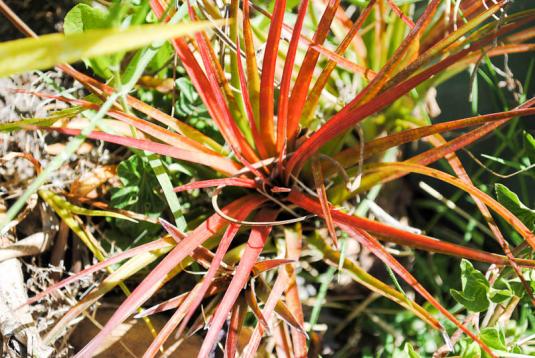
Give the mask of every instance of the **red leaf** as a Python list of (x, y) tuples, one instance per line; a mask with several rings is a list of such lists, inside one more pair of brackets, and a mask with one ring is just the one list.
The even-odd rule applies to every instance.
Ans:
[(230, 322), (225, 345), (226, 358), (234, 358), (236, 354), (238, 345), (238, 339), (241, 332), (241, 328), (243, 327), (247, 311), (247, 307), (242, 299), (239, 298), (236, 305), (233, 308), (231, 314)]
[[(212, 263), (204, 277), (202, 285), (196, 297), (192, 302), (187, 313), (187, 315), (179, 327), (177, 335), (181, 335), (190, 319), (197, 308), (200, 304), (204, 296), (216, 274), (229, 247), (240, 228), (240, 225), (231, 223), (228, 227), (219, 243), (214, 257)], [(238, 220), (245, 220), (250, 215), (252, 211), (258, 208), (266, 199), (258, 202), (256, 206), (251, 206), (245, 207), (234, 217)]]
[(300, 170), (304, 163), (304, 161), (316, 153), (319, 148), (329, 141), (353, 126), (361, 120), (374, 113), (385, 108), (406, 93), (435, 74), (448, 67), (492, 40), (496, 34), (492, 33), (488, 37), (457, 53), (448, 57), (436, 64), (395, 86), (384, 91), (381, 96), (377, 96), (364, 104), (353, 108), (359, 98), (355, 99), (334, 116), (323, 126), (303, 143), (290, 159), (287, 165), (287, 176)]
[[(115, 312), (103, 328), (81, 351), (77, 353), (76, 357), (89, 357), (94, 350), (111, 331), (126, 319), (142, 304), (154, 294), (169, 272), (184, 259), (197, 247), (214, 235), (229, 223), (217, 214), (214, 214), (183, 240), (179, 242), (176, 246), (146, 277), (126, 299)], [(222, 210), (228, 215), (236, 215), (240, 210), (251, 205), (254, 206), (265, 199), (255, 195), (248, 195), (233, 202)]]
[[(194, 34), (199, 44), (200, 53), (205, 66), (210, 75), (206, 76), (184, 39), (178, 38), (172, 41), (174, 48), (199, 95), (205, 104), (212, 118), (228, 144), (229, 144), (240, 161), (249, 166), (248, 161), (257, 162), (258, 158), (241, 134), (235, 122), (230, 115), (229, 110), (224, 100), (223, 95), (219, 88), (218, 84), (214, 82), (217, 77), (212, 66), (206, 43), (202, 35)], [(151, 0), (151, 6), (157, 17), (161, 17), (165, 10), (160, 0)], [(191, 10), (190, 15), (195, 16)]]
[[(189, 291), (175, 297), (155, 305), (147, 309), (145, 309), (140, 313), (134, 316), (134, 318), (140, 318), (144, 317), (176, 308), (183, 304)], [(212, 296), (225, 290), (229, 280), (223, 279), (218, 280), (214, 280), (207, 291), (204, 297)]]
[(270, 260), (264, 260), (256, 263), (253, 268), (253, 272), (254, 276), (257, 276), (264, 272), (280, 266), (285, 265), (296, 262), (294, 260), (286, 259), (272, 259)]
[[(353, 224), (353, 217), (335, 210), (330, 210), (336, 224), (345, 231), (353, 238), (366, 247), (417, 291), (430, 303), (466, 334), (480, 345), (482, 349), (490, 355), (495, 357), (491, 350), (474, 334), (459, 321), (432, 296), (389, 252), (373, 237)], [(305, 209), (318, 215), (323, 215), (321, 207), (318, 203), (302, 194), (296, 191), (291, 194), (293, 196), (291, 200)]]
[(40, 300), (54, 291), (62, 288), (71, 283), (79, 280), (86, 276), (129, 258), (138, 255), (138, 254), (155, 250), (168, 246), (173, 245), (170, 239), (159, 239), (152, 242), (145, 244), (139, 246), (120, 253), (91, 266), (83, 270), (78, 273), (67, 278), (50, 286), (44, 291), (30, 298), (25, 304), (32, 304)]
[(138, 319), (144, 317), (145, 317), (172, 309), (176, 308), (183, 304), (188, 295), (189, 295), (190, 291), (188, 291), (165, 301), (155, 305), (147, 309), (144, 308), (142, 312), (135, 315), (134, 318)]
[[(291, 94), (290, 101), (292, 104), (292, 110), (288, 112), (287, 137), (291, 140), (296, 136), (303, 107), (313, 75), (314, 70), (320, 54), (315, 50), (309, 47), (306, 54), (300, 69)], [(330, 30), (330, 26), (341, 0), (330, 0), (321, 18), (316, 31), (311, 42), (319, 45), (323, 44)]]
[(392, 162), (390, 163), (379, 163), (366, 166), (366, 170), (373, 171), (393, 172), (400, 171), (405, 171), (425, 175), (442, 181), (450, 184), (472, 195), (476, 196), (489, 207), (498, 214), (514, 228), (529, 244), (533, 248), (535, 248), (535, 235), (526, 226), (523, 222), (494, 199), (481, 191), (472, 185), (453, 176), (438, 170), (418, 164), (407, 162)]
[(454, 324), (474, 341), (478, 343), (482, 349), (492, 357), (496, 357), (488, 346), (480, 340), (478, 336), (470, 331), (467, 327), (445, 308), (414, 278), (410, 272), (406, 269), (374, 238), (366, 232), (352, 227), (339, 224), (342, 229), (347, 232), (350, 236), (369, 249), (376, 256), (387, 265), (412, 287), (423, 297)]
[[(286, 268), (289, 278), (288, 287), (286, 293), (286, 302), (290, 310), (294, 315), (297, 321), (302, 328), (304, 325), (304, 318), (301, 301), (299, 295), (299, 291), (297, 283), (297, 278), (295, 270), (292, 265), (287, 265)], [(287, 250), (287, 257), (296, 261), (299, 261), (301, 255), (302, 243), (302, 234), (301, 225), (297, 223), (295, 231), (285, 230), (285, 238)], [(303, 358), (307, 356), (307, 349), (306, 336), (296, 328), (292, 327), (291, 331), (294, 353), (296, 357)]]
[[(213, 168), (221, 172), (229, 175), (233, 175), (237, 173), (239, 168), (238, 164), (227, 158), (210, 154), (181, 149), (168, 145), (151, 141), (113, 135), (102, 132), (95, 131), (90, 133), (87, 137), (93, 139), (99, 140), (139, 149), (163, 155), (166, 155), (177, 159), (200, 164)], [(41, 129), (53, 131), (72, 136), (76, 136), (80, 135), (81, 131), (77, 129), (50, 127), (38, 127)]]
[[(159, 110), (134, 97), (128, 95), (126, 98), (129, 105), (141, 112), (163, 124), (170, 127), (179, 133), (190, 138), (203, 143), (214, 150), (220, 151), (221, 147), (218, 143), (194, 128)], [(92, 78), (76, 70), (71, 65), (58, 65), (57, 68), (66, 73), (81, 83), (91, 91), (100, 97), (104, 97), (103, 95), (110, 95), (115, 92), (115, 89)]]
[[(477, 116), (440, 123), (409, 129), (372, 140), (372, 141), (365, 143), (363, 155), (363, 159), (367, 159), (390, 148), (415, 141), (435, 134), (459, 129), (480, 124), (508, 119), (518, 116), (526, 116), (535, 114), (535, 109), (531, 108), (521, 108), (509, 111)], [(360, 146), (354, 146), (340, 152), (334, 156), (335, 160), (340, 163), (346, 168), (357, 164), (360, 158)], [(325, 172), (329, 172), (334, 168), (331, 162), (325, 162), (322, 166)]]
[[(165, 143), (187, 150), (194, 151), (198, 151), (222, 157), (222, 155), (183, 135), (178, 134), (145, 120), (139, 118), (131, 114), (120, 111), (116, 109), (111, 109), (107, 112), (109, 116), (134, 127), (149, 135), (158, 139)], [(68, 98), (60, 96), (37, 92), (33, 92), (24, 90), (17, 90), (17, 92), (22, 92), (32, 94), (39, 97), (50, 98), (67, 103), (80, 106), (84, 108), (98, 110), (101, 105), (84, 100)]]
[(202, 283), (198, 283), (185, 297), (184, 301), (167, 321), (158, 334), (152, 341), (150, 345), (144, 354), (142, 358), (152, 358), (156, 356), (156, 355), (167, 339), (172, 333), (173, 331), (183, 318), (191, 301), (196, 297)]
[[(210, 87), (220, 114), (222, 122), (219, 128), (222, 131), (230, 130), (228, 134), (227, 142), (233, 150), (235, 154), (246, 166), (246, 162), (257, 162), (259, 159), (240, 131), (235, 120), (233, 119), (218, 81), (219, 77), (212, 59), (210, 52), (210, 44), (207, 42), (203, 32), (198, 32), (193, 34), (198, 46), (201, 57), (206, 73), (205, 77)], [(187, 3), (189, 15), (192, 21), (198, 20), (189, 0), (185, 3)], [(207, 90), (205, 87), (203, 90)]]
[(280, 158), (279, 163), (281, 163), (286, 151), (288, 118), (288, 110), (290, 87), (297, 49), (301, 32), (309, 1), (308, 0), (304, 0), (300, 2), (296, 23), (292, 35), (286, 56), (280, 88), (278, 112), (277, 125), (277, 137), (276, 148)]
[[(428, 165), (440, 159), (445, 157), (449, 154), (465, 147), (485, 136), (509, 121), (512, 117), (489, 123), (481, 126), (437, 147), (430, 149), (407, 160), (404, 162), (411, 163), (417, 163), (421, 165)], [(385, 173), (373, 173), (375, 183), (380, 181), (384, 183), (404, 176), (408, 173), (407, 172)], [(514, 109), (528, 108), (535, 105), (535, 98), (531, 98)], [(358, 190), (364, 190), (368, 188), (367, 186), (361, 186)]]
[(322, 208), (323, 216), (326, 222), (329, 234), (332, 240), (335, 247), (338, 247), (338, 243), (335, 229), (332, 217), (330, 213), (330, 205), (328, 200), (326, 191), (324, 183), (324, 180), (319, 161), (314, 160), (312, 164), (312, 171), (317, 192), (320, 203)]
[[(289, 279), (287, 274), (285, 270), (281, 268), (278, 276), (267, 300), (262, 311), (263, 316), (267, 319), (271, 319), (270, 318), (276, 305), (280, 298), (283, 294), (287, 286)], [(258, 348), (261, 338), (264, 333), (264, 328), (259, 324), (257, 324), (248, 344), (244, 351), (244, 357), (248, 358), (252, 358), (256, 356), (256, 352)]]
[[(249, 279), (253, 267), (263, 248), (272, 227), (267, 226), (263, 227), (253, 227), (245, 250), (231, 282), (215, 313), (210, 325), (208, 332), (203, 342), (199, 355), (200, 357), (204, 357), (208, 356), (219, 338), (219, 334), (228, 315), (240, 293)], [(264, 209), (255, 216), (255, 221), (274, 221), (279, 211)]]
[(245, 178), (234, 178), (232, 177), (230, 178), (213, 179), (207, 180), (198, 181), (191, 183), (185, 184), (174, 188), (174, 192), (179, 192), (211, 187), (226, 186), (235, 186), (249, 188), (253, 189), (256, 188), (256, 183), (253, 179)]
[(279, 43), (286, 4), (286, 0), (275, 0), (273, 15), (265, 48), (264, 59), (263, 58), (260, 91), (260, 131), (266, 138), (265, 143), (269, 154), (274, 154), (275, 145), (274, 126), (274, 90), (275, 70), (279, 47)]

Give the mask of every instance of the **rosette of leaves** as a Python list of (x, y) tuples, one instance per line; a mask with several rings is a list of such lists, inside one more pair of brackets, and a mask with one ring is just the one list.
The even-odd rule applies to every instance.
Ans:
[[(352, 21), (340, 1), (329, 1), (319, 9), (307, 1), (299, 2), (291, 24), (284, 19), (291, 9), (285, 0), (276, 0), (271, 12), (248, 2), (231, 1), (228, 10), (222, 11), (214, 1), (187, 2), (178, 10), (163, 1), (155, 0), (149, 3), (156, 17), (165, 21), (174, 13), (185, 10), (192, 21), (202, 18), (215, 22), (229, 16), (235, 20), (212, 31), (202, 31), (171, 41), (173, 48), (225, 145), (223, 149), (211, 136), (129, 95), (123, 99), (133, 110), (110, 108), (107, 114), (115, 120), (133, 126), (145, 136), (119, 135), (93, 131), (87, 137), (152, 152), (208, 169), (209, 178), (192, 178), (192, 182), (174, 189), (179, 192), (206, 188), (211, 205), (205, 205), (207, 215), (183, 232), (161, 217), (160, 222), (169, 235), (109, 258), (84, 273), (127, 258), (129, 269), (140, 254), (162, 258), (123, 302), (95, 338), (76, 356), (85, 358), (120, 324), (136, 311), (166, 283), (194, 262), (205, 270), (193, 289), (138, 313), (139, 318), (167, 309), (175, 310), (144, 355), (154, 357), (167, 339), (197, 331), (209, 324), (198, 356), (208, 357), (226, 332), (225, 350), (227, 357), (256, 355), (267, 332), (274, 335), (280, 355), (304, 357), (317, 341), (305, 332), (305, 318), (296, 283), (296, 267), (302, 260), (302, 248), (317, 249), (325, 263), (347, 271), (355, 281), (402, 306), (443, 336), (448, 328), (441, 317), (460, 330), (482, 351), (493, 357), (495, 348), (429, 292), (381, 241), (507, 268), (519, 282), (528, 300), (535, 302), (529, 279), (523, 277), (535, 267), (535, 261), (512, 249), (492, 217), (491, 211), (518, 232), (529, 254), (535, 247), (535, 236), (522, 219), (474, 185), (456, 153), (515, 118), (534, 114), (535, 99), (527, 98), (512, 110), (431, 124), (424, 106), (426, 92), (433, 86), (479, 62), (482, 52), (492, 56), (531, 51), (533, 9), (493, 20), (506, 10), (507, 0), (486, 4), (480, 1), (455, 2), (431, 0), (416, 11), (415, 4), (370, 0), (360, 8)], [(357, 195), (412, 172), (446, 182), (467, 193), (488, 222), (489, 228), (503, 254), (481, 251), (368, 218), (345, 208)], [(430, 310), (410, 299), (398, 285), (389, 285), (363, 270), (356, 261), (343, 255), (338, 248), (339, 231), (364, 246), (434, 309)], [(418, 123), (407, 121), (405, 128), (389, 125), (387, 135), (364, 139), (355, 126), (368, 118), (383, 115), (401, 98), (414, 105), (411, 115), (422, 115)], [(357, 84), (349, 102), (334, 105), (335, 110), (317, 126), (309, 120), (319, 105), (331, 100), (338, 66), (351, 73)], [(465, 261), (463, 287), (454, 296), (466, 304), (492, 290)], [(433, 146), (409, 159), (383, 161), (386, 150), (426, 138)], [(100, 94), (111, 95), (114, 89), (67, 67), (66, 71)], [(74, 136), (81, 133), (63, 125), (46, 129)], [(266, 32), (255, 27), (257, 17), (268, 17)], [(441, 133), (462, 129), (462, 133), (446, 140)], [(448, 167), (448, 173), (430, 166), (440, 160)], [(328, 38), (339, 43), (335, 51), (325, 45)], [(343, 57), (351, 46), (357, 60)], [(249, 313), (255, 316), (254, 322), (245, 319)], [(256, 57), (260, 48), (262, 62)]]

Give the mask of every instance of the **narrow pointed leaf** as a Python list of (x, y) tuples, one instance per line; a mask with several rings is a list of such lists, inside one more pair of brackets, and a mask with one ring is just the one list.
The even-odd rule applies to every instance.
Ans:
[[(288, 277), (285, 270), (281, 268), (279, 270), (279, 274), (271, 291), (263, 309), (262, 313), (266, 319), (270, 319), (276, 304), (279, 300), (287, 286), (288, 282)], [(257, 324), (254, 330), (249, 342), (244, 351), (244, 357), (249, 358), (255, 357), (261, 339), (265, 331), (263, 327), (259, 324)]]
[(239, 337), (243, 327), (246, 316), (247, 311), (247, 307), (242, 299), (238, 299), (237, 304), (233, 307), (230, 320), (229, 329), (226, 340), (225, 347), (226, 358), (234, 358), (237, 352)]
[[(300, 327), (304, 327), (304, 317), (303, 310), (298, 288), (296, 271), (294, 265), (287, 265), (286, 269), (289, 277), (289, 281), (285, 296), (287, 305), (289, 309), (294, 315)], [(285, 230), (285, 237), (287, 252), (287, 257), (296, 261), (299, 261), (301, 255), (302, 245), (302, 229), (300, 224), (296, 224), (295, 231), (288, 229)], [(307, 357), (307, 349), (306, 336), (296, 328), (291, 327), (291, 331), (294, 353), (296, 357)]]
[(260, 307), (257, 300), (256, 295), (253, 284), (251, 282), (251, 287), (245, 290), (244, 296), (247, 304), (259, 322), (263, 327), (266, 332), (269, 332), (269, 326), (267, 321), (264, 316)]
[(273, 259), (269, 260), (264, 260), (260, 262), (258, 262), (254, 265), (253, 270), (254, 275), (257, 276), (266, 271), (273, 269), (282, 265), (285, 265), (290, 264), (295, 262), (294, 260), (286, 259)]
[(136, 256), (131, 258), (115, 271), (107, 277), (94, 289), (65, 313), (52, 329), (48, 331), (44, 339), (48, 342), (54, 342), (64, 331), (66, 326), (74, 320), (105, 294), (109, 292), (125, 280), (149, 265), (162, 255), (170, 251), (171, 247), (142, 253)]
[(274, 90), (275, 71), (283, 20), (286, 7), (286, 0), (275, 0), (273, 16), (272, 20), (270, 24), (269, 32), (266, 44), (262, 68), (259, 103), (260, 115), (260, 131), (266, 138), (265, 143), (269, 153), (274, 154), (275, 143), (274, 126), (274, 99), (275, 95)]
[(330, 214), (330, 209), (326, 191), (322, 172), (320, 163), (317, 160), (312, 163), (312, 171), (318, 197), (321, 204), (328, 230), (330, 236), (332, 240), (335, 247), (338, 247), (338, 243), (337, 239), (336, 232), (332, 218)]
[[(343, 269), (347, 271), (356, 282), (381, 295), (389, 299), (410, 311), (432, 327), (440, 329), (440, 324), (437, 319), (432, 316), (429, 312), (415, 302), (407, 299), (405, 294), (396, 290), (368, 273), (356, 263), (358, 262), (346, 257), (343, 262)], [(341, 257), (340, 252), (334, 249), (328, 244), (326, 240), (321, 238), (319, 234), (315, 233), (308, 238), (308, 242), (319, 250), (330, 265), (334, 267), (338, 267)]]
[(535, 235), (526, 227), (524, 223), (520, 220), (508, 210), (495, 200), (472, 185), (465, 182), (457, 178), (438, 170), (417, 164), (402, 162), (398, 163), (393, 163), (375, 164), (367, 166), (367, 170), (388, 172), (398, 170), (411, 172), (421, 174), (435, 178), (455, 186), (478, 198), (510, 224), (527, 241), (532, 248), (535, 248)]
[[(210, 327), (201, 347), (199, 354), (202, 357), (207, 356), (212, 350), (218, 339), (220, 331), (238, 296), (249, 279), (253, 267), (264, 246), (272, 227), (253, 227), (244, 253), (226, 293), (218, 306), (211, 322)], [(274, 221), (278, 212), (266, 209), (259, 212), (255, 217), (256, 221)]]
[[(297, 133), (304, 103), (305, 103), (308, 91), (319, 56), (319, 52), (309, 47), (306, 54), (300, 69), (291, 94), (290, 103), (292, 103), (292, 110), (288, 112), (287, 137), (292, 140)], [(330, 0), (321, 18), (311, 43), (322, 45), (325, 41), (330, 30), (331, 24), (341, 0)]]
[(186, 184), (174, 188), (174, 192), (178, 192), (189, 191), (195, 189), (223, 186), (234, 186), (254, 189), (256, 187), (256, 183), (253, 179), (243, 178), (223, 178), (217, 179), (204, 180)]
[(279, 154), (279, 158), (282, 158), (287, 144), (287, 135), (290, 88), (294, 64), (302, 28), (307, 10), (309, 1), (308, 0), (304, 0), (300, 2), (296, 23), (294, 27), (292, 35), (286, 57), (280, 88), (278, 111), (276, 147)]
[[(194, 300), (192, 300), (191, 304), (188, 308), (187, 314), (180, 326), (177, 334), (181, 335), (193, 314), (200, 304), (209, 287), (216, 275), (216, 274), (223, 262), (224, 257), (234, 238), (238, 232), (241, 226), (233, 223), (228, 226), (228, 227), (218, 245), (216, 252), (209, 268), (202, 281), (202, 284)], [(264, 202), (264, 200), (260, 200), (255, 203), (257, 205), (247, 205), (234, 217), (238, 220), (244, 220), (256, 209)]]
[[(535, 108), (524, 108), (503, 112), (495, 113), (450, 121), (406, 130), (375, 139), (369, 142), (365, 143), (363, 157), (367, 159), (390, 148), (415, 141), (437, 133), (441, 133), (445, 132), (496, 121), (512, 118), (518, 116), (527, 116), (535, 114)], [(355, 146), (342, 151), (333, 158), (345, 167), (349, 167), (358, 163), (360, 152), (360, 146)], [(327, 166), (333, 171), (331, 163), (326, 161), (323, 165), (325, 171)]]
[(42, 292), (30, 298), (25, 304), (32, 304), (40, 300), (51, 293), (64, 287), (71, 283), (82, 279), (91, 274), (99, 271), (122, 261), (141, 254), (147, 252), (164, 249), (165, 247), (171, 248), (174, 246), (174, 242), (169, 239), (159, 239), (154, 241), (128, 250), (115, 255), (89, 267), (83, 270), (78, 273), (52, 285)]
[(477, 43), (457, 53), (446, 58), (434, 65), (403, 82), (384, 91), (380, 96), (376, 96), (364, 104), (353, 108), (358, 98), (354, 100), (332, 117), (329, 121), (310, 137), (301, 145), (290, 159), (287, 165), (287, 172), (288, 178), (291, 173), (299, 172), (303, 165), (305, 160), (309, 158), (313, 155), (327, 142), (353, 126), (366, 117), (384, 108), (403, 95), (433, 75), (450, 66), (466, 56), (470, 53), (480, 48), (494, 38), (495, 33), (484, 40)]
[[(176, 246), (147, 276), (121, 305), (115, 312), (97, 336), (95, 336), (75, 357), (85, 357), (89, 355), (115, 327), (121, 323), (126, 319), (141, 305), (150, 298), (163, 282), (166, 276), (170, 272), (197, 247), (214, 235), (221, 229), (229, 224), (217, 214), (214, 214), (183, 240), (179, 242)], [(254, 196), (246, 196), (234, 202), (223, 209), (226, 214), (235, 215), (244, 205), (257, 202), (258, 198)]]
[(97, 29), (80, 33), (43, 35), (38, 38), (21, 39), (0, 43), (0, 77), (4, 77), (25, 72), (50, 68), (57, 64), (75, 62), (84, 58), (88, 58), (136, 49), (150, 44), (155, 41), (159, 41), (169, 39), (199, 31), (213, 25), (207, 22), (173, 25), (155, 25), (133, 26), (126, 29)]
[[(295, 329), (301, 334), (306, 335), (304, 328), (304, 324), (300, 323), (293, 313), (283, 301), (280, 298), (275, 304), (274, 310), (279, 316), (283, 320), (288, 324)], [(258, 280), (257, 291), (257, 295), (262, 301), (267, 302), (271, 293), (272, 289), (267, 283), (267, 282), (260, 277)]]
[[(366, 247), (375, 255), (401, 277), (454, 324), (472, 339), (479, 344), (481, 348), (490, 355), (495, 357), (491, 350), (473, 333), (467, 328), (434, 298), (412, 275), (409, 271), (402, 266), (377, 240), (365, 231), (354, 227), (351, 223), (351, 216), (342, 213), (332, 209), (333, 219), (338, 226), (349, 234), (353, 238)], [(294, 196), (296, 200), (301, 206), (318, 215), (322, 215), (321, 206), (302, 194), (295, 192)]]
[[(227, 174), (236, 174), (239, 167), (236, 163), (229, 159), (204, 153), (181, 149), (168, 145), (147, 140), (138, 139), (119, 136), (108, 134), (103, 132), (93, 131), (88, 136), (88, 138), (99, 140), (126, 146), (158, 154), (165, 155), (181, 160), (202, 164), (213, 168)], [(82, 132), (76, 129), (49, 127), (44, 129), (72, 136), (76, 136)]]

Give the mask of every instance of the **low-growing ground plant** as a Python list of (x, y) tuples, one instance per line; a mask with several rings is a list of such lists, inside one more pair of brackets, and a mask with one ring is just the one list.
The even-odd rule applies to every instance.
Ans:
[[(476, 103), (478, 76), (497, 69), (492, 60), (533, 51), (535, 8), (516, 11), (510, 1), (458, 0), (403, 1), (387, 0), (351, 1), (193, 1), (136, 0), (85, 2), (75, 5), (65, 17), (64, 33), (39, 37), (0, 1), (2, 13), (30, 38), (0, 44), (0, 76), (55, 67), (84, 85), (88, 93), (77, 97), (59, 88), (57, 93), (30, 91), (24, 93), (70, 105), (44, 118), (28, 118), (0, 125), (2, 131), (40, 131), (74, 137), (60, 154), (41, 169), (36, 162), (37, 177), (7, 211), (2, 226), (10, 225), (33, 193), (49, 206), (89, 249), (97, 263), (47, 288), (24, 304), (32, 304), (91, 273), (107, 269), (107, 275), (73, 305), (46, 334), (45, 343), (54, 342), (71, 322), (118, 286), (126, 296), (104, 327), (75, 357), (89, 357), (122, 322), (134, 315), (150, 324), (150, 315), (170, 310), (169, 320), (146, 348), (145, 358), (160, 354), (166, 341), (176, 342), (196, 332), (204, 337), (198, 355), (206, 358), (221, 347), (226, 357), (268, 355), (295, 357), (326, 355), (315, 327), (330, 285), (339, 271), (373, 292), (364, 302), (351, 301), (353, 311), (346, 324), (365, 311), (362, 324), (386, 327), (380, 353), (347, 345), (335, 353), (339, 356), (387, 354), (391, 356), (458, 355), (465, 357), (527, 356), (533, 352), (527, 324), (533, 329), (535, 212), (505, 185), (497, 184), (494, 192), (477, 187), (457, 154), (500, 128), (535, 115), (535, 99), (529, 97), (529, 81), (519, 84), (507, 73), (503, 81), (517, 92), (498, 112), (480, 114)], [(485, 251), (468, 244), (430, 235), (393, 218), (375, 202), (388, 201), (390, 193), (380, 191), (409, 174), (449, 185), (470, 199), (474, 207), (467, 217), (481, 215), (481, 240), (494, 241), (499, 252)], [(85, 140), (103, 141), (117, 148), (127, 147), (132, 154), (86, 192), (78, 186), (65, 193), (43, 186)], [(444, 266), (450, 292), (423, 285), (400, 258), (393, 245), (441, 255), (428, 256), (440, 261), (444, 255), (456, 258), (461, 271)], [(436, 88), (466, 70), (470, 75), (473, 116), (437, 122)], [(323, 271), (311, 312), (303, 310), (303, 271), (311, 265), (311, 252)], [(390, 334), (389, 325), (366, 307), (381, 296), (406, 310), (396, 314), (398, 334)], [(346, 250), (353, 240), (386, 267), (387, 276), (376, 277)], [(533, 167), (534, 139), (524, 133), (525, 160), (511, 165), (519, 173), (528, 173)], [(105, 216), (106, 233), (91, 232), (80, 217)], [(164, 287), (186, 276), (190, 279), (170, 296), (157, 302)], [(402, 145), (424, 141), (424, 150), (413, 156), (403, 156)], [(91, 199), (86, 194), (106, 184), (111, 177), (119, 180), (110, 191)], [(125, 283), (135, 275), (143, 278), (134, 286)], [(424, 182), (425, 191), (445, 198)], [(85, 68), (68, 64), (84, 59)], [(523, 317), (506, 326), (514, 313)], [(476, 263), (486, 264), (487, 274), (479, 270)]]

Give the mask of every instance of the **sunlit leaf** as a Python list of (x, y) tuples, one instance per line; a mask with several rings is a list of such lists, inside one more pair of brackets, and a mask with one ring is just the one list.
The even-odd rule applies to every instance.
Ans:
[(469, 261), (463, 260), (461, 263), (461, 273), (462, 291), (454, 290), (450, 291), (453, 298), (471, 312), (481, 312), (487, 309), (490, 303), (487, 294), (490, 288), (489, 282), (481, 272), (475, 269)]
[(498, 350), (507, 351), (506, 342), (504, 332), (500, 328), (494, 327), (489, 327), (481, 329), (480, 335), (481, 339), (490, 347)]
[(535, 210), (529, 208), (521, 202), (517, 195), (506, 187), (505, 185), (497, 183), (499, 184), (495, 184), (495, 188), (498, 201), (512, 213), (520, 219), (530, 230), (535, 231)]
[(421, 358), (421, 356), (415, 351), (413, 347), (410, 343), (406, 343), (405, 345), (404, 352), (408, 358)]
[(62, 34), (56, 34), (44, 35), (38, 38), (22, 39), (5, 42), (0, 44), (0, 77), (2, 77), (24, 72), (41, 69), (46, 69), (58, 64), (75, 62), (83, 58), (88, 58), (115, 53), (121, 51), (128, 51), (148, 45), (155, 41), (165, 40), (191, 33), (212, 26), (210, 23), (194, 23), (174, 25), (148, 25), (131, 27), (123, 30), (115, 29), (98, 29), (66, 35)]

